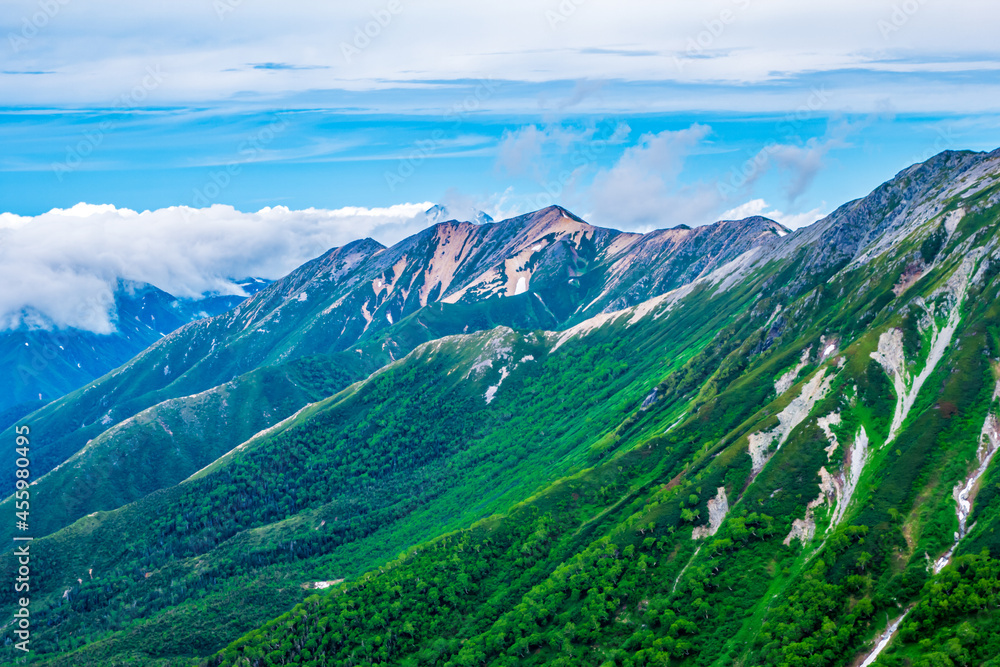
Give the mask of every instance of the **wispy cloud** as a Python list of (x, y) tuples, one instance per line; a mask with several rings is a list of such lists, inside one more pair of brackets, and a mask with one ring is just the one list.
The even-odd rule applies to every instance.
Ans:
[(658, 51), (646, 49), (605, 48), (595, 47), (589, 47), (580, 50), (580, 53), (586, 55), (612, 55), (628, 57), (648, 57), (662, 55)]
[[(333, 3), (311, 0), (290, 4), (230, 2), (223, 22), (205, 0), (180, 0), (136, 12), (123, 0), (98, 3), (69, 3), (15, 48), (4, 43), (7, 72), (50, 71), (58, 85), (25, 85), (22, 74), (0, 74), (0, 98), (13, 105), (94, 105), (120, 94), (120, 85), (154, 62), (175, 77), (150, 103), (217, 105), (252, 99), (281, 99), (284, 104), (325, 91), (367, 93), (365, 109), (386, 104), (373, 92), (434, 81), (449, 87), (487, 75), (538, 86), (538, 90), (493, 102), (497, 109), (509, 104), (525, 112), (552, 83), (586, 79), (615, 83), (617, 94), (588, 98), (593, 110), (620, 103), (621, 108), (667, 110), (682, 104), (689, 109), (777, 109), (786, 98), (774, 86), (799, 88), (828, 73), (849, 71), (857, 84), (844, 99), (856, 110), (868, 109), (873, 91), (898, 98), (914, 111), (998, 108), (997, 95), (974, 94), (976, 89), (997, 91), (998, 56), (993, 28), (999, 9), (984, 0), (926, 3), (902, 22), (883, 4), (857, 0), (820, 4), (781, 0), (765, 3), (725, 0), (690, 3), (634, 2), (626, 8), (604, 3), (582, 5), (554, 30), (545, 17), (550, 4), (526, 0), (471, 5), (454, 0), (404, 8), (371, 42), (362, 55), (347, 62), (336, 46), (338, 34), (346, 40), (371, 23), (385, 2)], [(954, 95), (944, 96), (911, 80), (883, 81), (878, 75), (904, 72), (963, 77), (952, 81)], [(38, 10), (38, 0), (11, 0), (4, 5), (10, 34), (16, 35)], [(886, 21), (898, 23), (887, 40), (879, 26)], [(642, 95), (650, 86), (658, 88), (656, 95)], [(674, 56), (685, 62), (675, 67)]]
[(596, 221), (641, 231), (680, 224), (702, 225), (718, 207), (721, 199), (717, 188), (709, 183), (682, 183), (680, 176), (686, 160), (692, 153), (711, 133), (711, 127), (701, 124), (695, 124), (686, 129), (643, 134), (635, 146), (628, 148), (614, 166), (598, 173), (589, 189)]
[(328, 65), (296, 65), (288, 63), (276, 62), (267, 62), (265, 63), (251, 63), (248, 66), (256, 70), (289, 71), (304, 70), (329, 69)]

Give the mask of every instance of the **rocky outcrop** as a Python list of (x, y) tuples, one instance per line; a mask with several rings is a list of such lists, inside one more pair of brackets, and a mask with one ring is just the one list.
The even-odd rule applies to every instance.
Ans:
[(797, 365), (782, 375), (775, 383), (775, 387), (776, 395), (780, 397), (794, 385), (795, 381), (799, 374), (809, 363), (811, 350), (811, 346), (803, 350), (800, 360)]
[(729, 504), (724, 486), (717, 489), (717, 495), (707, 503), (709, 515), (709, 521), (707, 525), (697, 526), (692, 533), (692, 539), (702, 539), (713, 536), (717, 533), (729, 510)]
[[(962, 263), (951, 275), (945, 285), (935, 292), (928, 303), (921, 299), (914, 300), (924, 311), (925, 316), (921, 323), (931, 330), (931, 345), (921, 371), (912, 377), (908, 374), (902, 331), (898, 329), (892, 329), (883, 333), (880, 337), (877, 351), (870, 356), (881, 365), (892, 381), (896, 396), (896, 405), (886, 445), (894, 441), (914, 404), (924, 384), (934, 371), (950, 346), (961, 319), (961, 309), (966, 296), (970, 280), (981, 253), (973, 252), (964, 258)], [(944, 324), (939, 327), (935, 316), (938, 309), (935, 304), (948, 314)]]
[(800, 394), (787, 405), (778, 416), (779, 424), (775, 427), (767, 431), (750, 434), (748, 452), (752, 460), (752, 476), (756, 476), (787, 439), (794, 428), (805, 420), (817, 402), (826, 396), (829, 391), (832, 377), (827, 375), (827, 370), (823, 369), (818, 372), (804, 385)]

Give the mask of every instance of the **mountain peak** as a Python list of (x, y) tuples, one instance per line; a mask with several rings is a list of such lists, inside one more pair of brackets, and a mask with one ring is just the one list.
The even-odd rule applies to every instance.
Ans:
[(737, 226), (746, 229), (760, 228), (761, 230), (774, 232), (781, 236), (789, 234), (792, 230), (778, 222), (765, 216), (756, 215), (737, 220), (723, 220), (715, 223), (719, 225), (724, 225)]
[(478, 209), (470, 208), (462, 210), (454, 209), (445, 205), (436, 204), (424, 212), (429, 224), (434, 224), (455, 220), (453, 221), (471, 222), (475, 224), (488, 224), (494, 222), (493, 218), (484, 212)]
[(552, 213), (558, 213), (574, 221), (587, 224), (585, 220), (563, 207), (558, 205), (550, 205), (550, 206), (540, 210), (539, 213), (549, 214)]

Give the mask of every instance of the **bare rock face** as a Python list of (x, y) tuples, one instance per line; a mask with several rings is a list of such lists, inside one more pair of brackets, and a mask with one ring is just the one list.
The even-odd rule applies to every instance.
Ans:
[(785, 409), (778, 415), (779, 424), (771, 430), (750, 434), (748, 452), (752, 459), (752, 475), (756, 476), (784, 443), (794, 428), (804, 421), (818, 401), (825, 397), (830, 389), (832, 376), (828, 377), (825, 369), (814, 375), (803, 387), (799, 395), (789, 403)]
[(713, 536), (717, 533), (729, 510), (729, 505), (725, 487), (718, 487), (716, 496), (712, 499), (708, 501), (709, 523), (695, 528), (692, 534), (692, 539), (701, 539)]
[(790, 546), (792, 540), (798, 540), (804, 545), (809, 543), (815, 537), (816, 526), (810, 511), (805, 519), (797, 519), (794, 521), (790, 532), (783, 542), (784, 546)]
[(809, 363), (811, 351), (811, 346), (803, 350), (801, 358), (798, 364), (784, 374), (776, 381), (775, 386), (776, 395), (781, 396), (793, 386), (798, 375), (802, 370)]

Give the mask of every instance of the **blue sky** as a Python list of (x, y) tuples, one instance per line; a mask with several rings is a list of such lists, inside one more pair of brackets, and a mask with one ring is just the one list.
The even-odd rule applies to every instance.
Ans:
[(246, 212), (277, 205), (293, 208), (383, 207), (410, 202), (461, 202), (502, 217), (559, 202), (598, 224), (635, 230), (712, 221), (727, 213), (767, 212), (791, 225), (803, 225), (850, 199), (862, 196), (901, 169), (944, 149), (992, 150), (1000, 146), (1000, 59), (993, 32), (1000, 9), (984, 2), (733, 0), (661, 3), (566, 0), (496, 3), (378, 1), (347, 3), (186, 0), (150, 7), (114, 0), (15, 0), (4, 3), (0, 39), (0, 210), (27, 216), (84, 202), (136, 209), (226, 204)]

